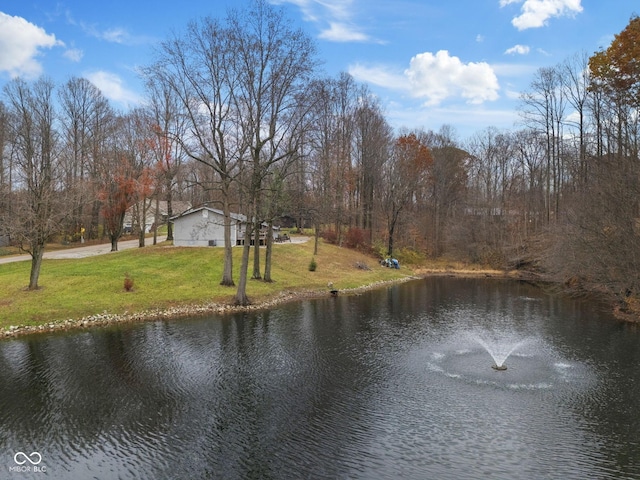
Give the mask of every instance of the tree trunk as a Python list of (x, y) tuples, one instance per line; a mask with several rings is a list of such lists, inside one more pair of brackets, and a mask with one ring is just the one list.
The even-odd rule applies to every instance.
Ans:
[(264, 278), (262, 279), (266, 282), (272, 282), (271, 274), (272, 258), (273, 236), (273, 220), (269, 220), (267, 228), (267, 233), (265, 239), (266, 248), (265, 265)]
[(29, 290), (35, 290), (39, 288), (38, 285), (39, 276), (41, 268), (44, 251), (44, 245), (35, 245), (32, 252), (32, 259), (30, 275)]
[(255, 233), (254, 238), (254, 255), (253, 270), (252, 279), (261, 279), (260, 264), (260, 230), (261, 224), (260, 220), (256, 218), (254, 226)]
[[(224, 257), (223, 276), (220, 285), (225, 286), (234, 286), (233, 275), (233, 254), (231, 242), (231, 224), (230, 207), (226, 190), (223, 194), (224, 233)], [(245, 243), (246, 241), (246, 235), (245, 237)]]
[(440, 210), (439, 205), (436, 200), (434, 219), (434, 256), (437, 257), (440, 255)]
[(251, 232), (247, 232), (244, 243), (242, 257), (239, 281), (234, 301), (234, 304), (240, 306), (245, 306), (251, 304), (246, 293), (250, 247)]
[(153, 245), (157, 245), (157, 238), (159, 215), (159, 196), (160, 195), (156, 194), (155, 199), (155, 206), (153, 232)]
[(145, 247), (145, 234), (146, 224), (147, 204), (145, 198), (142, 201), (142, 212), (139, 216), (140, 219), (139, 224), (140, 231), (139, 232), (139, 248)]
[(389, 227), (388, 234), (389, 235), (388, 242), (388, 249), (387, 256), (391, 258), (393, 254), (393, 242), (395, 226), (396, 221), (393, 219)]
[(320, 232), (320, 227), (318, 223), (317, 222), (315, 226), (314, 243), (314, 255), (317, 255), (318, 253), (319, 236)]
[[(173, 202), (171, 186), (170, 182), (168, 182), (166, 198), (167, 204), (167, 241), (173, 241), (173, 223), (169, 220), (173, 215)], [(158, 208), (156, 208), (156, 217), (158, 217)], [(158, 219), (156, 219), (156, 227), (157, 225)]]

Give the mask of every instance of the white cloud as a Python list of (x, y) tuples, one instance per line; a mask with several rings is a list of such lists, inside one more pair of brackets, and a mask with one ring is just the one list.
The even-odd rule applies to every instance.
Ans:
[(450, 125), (455, 126), (455, 132), (461, 139), (468, 138), (477, 132), (485, 129), (490, 125), (500, 129), (511, 129), (519, 118), (517, 109), (499, 108), (486, 109), (481, 106), (465, 105), (450, 107), (441, 107), (419, 108), (414, 105), (388, 105), (387, 113), (390, 123), (396, 128), (412, 128), (416, 126), (423, 129), (437, 131), (444, 125)]
[(96, 24), (90, 24), (83, 21), (76, 21), (68, 10), (66, 13), (66, 21), (71, 25), (78, 27), (87, 35), (105, 41), (125, 45), (138, 45), (152, 43), (157, 40), (146, 36), (139, 36), (131, 34), (126, 28), (118, 27), (112, 27), (107, 29), (103, 29)]
[(349, 74), (358, 80), (368, 82), (381, 87), (396, 90), (404, 90), (409, 91), (409, 85), (406, 76), (401, 73), (397, 73), (384, 66), (378, 66), (368, 67), (360, 64), (356, 64), (349, 67)]
[(317, 22), (328, 15), (332, 18), (339, 20), (348, 20), (351, 16), (351, 8), (354, 0), (271, 0), (272, 4), (279, 5), (288, 3), (296, 5), (302, 11), (305, 21)]
[(375, 41), (358, 26), (352, 20), (355, 15), (353, 0), (269, 0), (274, 4), (279, 5), (288, 3), (295, 5), (301, 10), (304, 20), (310, 22), (322, 25), (319, 38), (330, 41), (339, 42), (356, 42)]
[(514, 54), (525, 55), (529, 53), (530, 51), (530, 47), (528, 46), (517, 44), (510, 48), (505, 51), (504, 53), (513, 55)]
[[(514, 17), (511, 23), (519, 30), (524, 30), (530, 28), (536, 28), (544, 26), (550, 18), (554, 17), (569, 16), (582, 12), (581, 0), (524, 0), (521, 10), (521, 15)], [(500, 0), (501, 7), (514, 3), (522, 3), (522, 0)]]
[(42, 71), (42, 66), (36, 59), (43, 48), (50, 48), (64, 45), (64, 43), (56, 39), (55, 35), (47, 34), (45, 30), (29, 22), (23, 18), (15, 16), (10, 16), (0, 11), (0, 71), (5, 71), (14, 76), (37, 77)]
[(119, 28), (112, 28), (101, 33), (103, 39), (110, 42), (122, 44), (128, 41), (130, 36), (126, 30)]
[(416, 97), (427, 99), (427, 105), (436, 105), (447, 98), (460, 95), (470, 103), (477, 104), (498, 99), (499, 86), (497, 78), (491, 67), (485, 62), (463, 64), (458, 57), (450, 56), (448, 51), (440, 50), (434, 55), (429, 52), (418, 54), (412, 58), (408, 69), (404, 72), (409, 82), (412, 94)]
[(434, 54), (427, 52), (416, 55), (411, 59), (409, 67), (401, 73), (391, 71), (387, 68), (379, 66), (368, 67), (357, 64), (350, 67), (349, 72), (355, 79), (393, 90), (404, 91), (413, 97), (426, 99), (426, 105), (432, 106), (440, 104), (444, 100), (459, 96), (467, 100), (471, 104), (480, 104), (486, 101), (497, 100), (499, 87), (497, 78), (491, 66), (484, 62), (476, 63), (471, 62), (466, 64), (462, 63), (458, 57), (450, 56), (448, 51), (442, 50)]
[(354, 27), (342, 23), (330, 22), (330, 28), (325, 30), (320, 33), (319, 38), (336, 42), (362, 42), (370, 39), (367, 35), (360, 32)]
[(515, 100), (519, 100), (522, 94), (521, 90), (516, 90), (509, 87), (508, 86), (505, 90), (505, 95), (508, 99)]
[(74, 48), (70, 48), (65, 51), (63, 55), (64, 57), (73, 62), (80, 62), (84, 55), (84, 53), (82, 50)]
[(85, 75), (87, 79), (93, 83), (108, 99), (128, 107), (134, 105), (141, 104), (141, 99), (139, 95), (131, 90), (126, 89), (123, 82), (119, 75), (104, 71), (96, 71)]

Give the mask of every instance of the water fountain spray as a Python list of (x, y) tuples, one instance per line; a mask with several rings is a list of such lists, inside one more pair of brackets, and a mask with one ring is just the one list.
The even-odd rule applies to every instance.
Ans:
[(494, 361), (492, 368), (497, 371), (504, 371), (508, 369), (505, 363), (508, 357), (520, 346), (526, 342), (523, 340), (514, 344), (496, 341), (492, 342), (487, 341), (479, 337), (475, 339), (490, 355)]

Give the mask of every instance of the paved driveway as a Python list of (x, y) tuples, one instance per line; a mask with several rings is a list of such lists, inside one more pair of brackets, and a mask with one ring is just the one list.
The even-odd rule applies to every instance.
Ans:
[[(44, 259), (61, 259), (80, 258), (111, 253), (111, 243), (86, 246), (46, 252), (45, 250)], [(21, 255), (4, 256), (0, 257), (0, 264), (21, 261), (31, 260), (31, 256), (27, 254)], [(139, 244), (139, 239), (123, 241), (118, 242), (118, 247), (119, 251), (132, 248), (137, 248)], [(158, 236), (158, 242), (166, 241), (166, 236)], [(152, 238), (146, 238), (146, 245), (152, 245)]]
[[(91, 256), (111, 253), (111, 243), (81, 247), (45, 252), (44, 259), (59, 259), (82, 258)], [(24, 255), (0, 256), (0, 264), (22, 261), (31, 260), (31, 256), (29, 254)], [(132, 248), (137, 248), (140, 242), (136, 239), (132, 240), (122, 241), (118, 242), (118, 247), (119, 251)], [(290, 243), (303, 243), (309, 240), (309, 237), (303, 236), (293, 236)], [(166, 240), (166, 236), (158, 236), (158, 243)], [(146, 238), (146, 245), (152, 245), (152, 238)]]

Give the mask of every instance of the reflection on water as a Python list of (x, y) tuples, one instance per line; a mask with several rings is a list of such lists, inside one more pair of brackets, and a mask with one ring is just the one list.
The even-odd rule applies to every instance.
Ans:
[[(26, 478), (16, 470), (16, 452), (38, 452), (42, 457), (40, 477), (75, 479), (99, 478), (350, 479), (459, 479), (463, 478), (526, 479), (640, 478), (639, 333), (614, 322), (589, 304), (549, 297), (533, 287), (516, 282), (435, 278), (363, 294), (288, 305), (268, 312), (186, 321), (146, 323), (123, 328), (25, 338), (0, 343), (0, 478)], [(486, 342), (512, 342), (518, 346), (508, 355), (506, 372), (491, 370), (492, 358), (477, 338)]]

